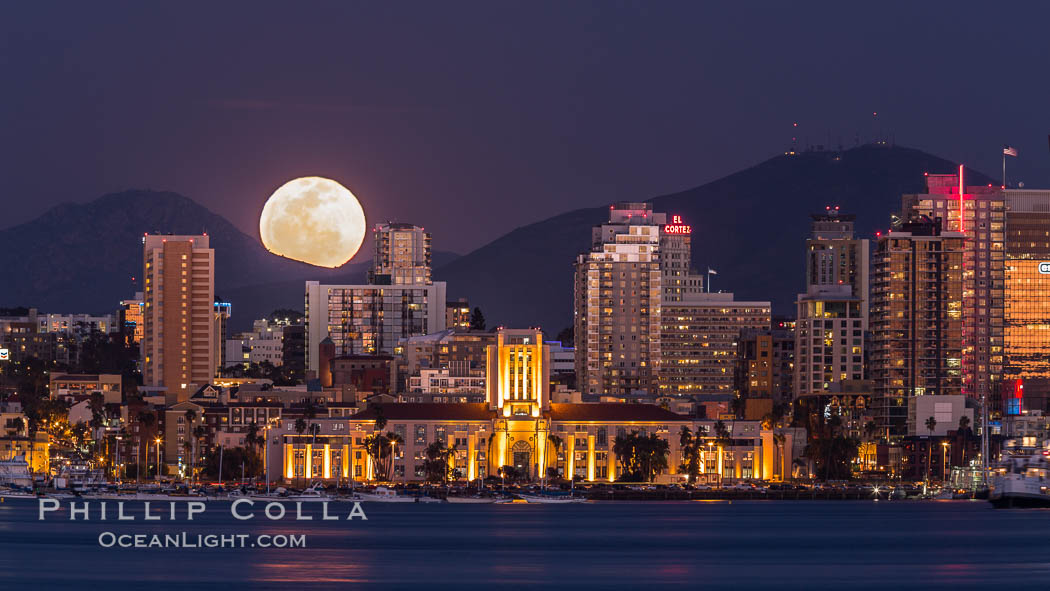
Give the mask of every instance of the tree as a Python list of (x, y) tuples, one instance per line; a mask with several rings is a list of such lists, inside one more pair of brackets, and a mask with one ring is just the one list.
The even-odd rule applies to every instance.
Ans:
[(220, 479), (219, 469), (221, 464), (222, 473), (221, 480), (235, 480), (241, 477), (240, 467), (244, 465), (244, 474), (250, 477), (258, 477), (263, 471), (263, 466), (259, 455), (244, 447), (236, 447), (222, 450), (218, 448), (210, 451), (205, 457), (202, 463), (201, 472), (211, 479)]
[(680, 433), (680, 444), (683, 460), (680, 466), (680, 471), (688, 475), (688, 482), (692, 485), (702, 471), (701, 458), (701, 451), (703, 443), (698, 432), (695, 436), (688, 426), (682, 426)]
[(574, 347), (574, 326), (570, 325), (559, 332), (556, 339), (561, 342), (563, 346), (568, 347)]
[(471, 315), (470, 322), (470, 326), (471, 330), (486, 330), (486, 321), (484, 315), (479, 307), (475, 307)]
[(564, 443), (561, 437), (553, 433), (548, 433), (547, 438), (549, 444), (546, 448), (547, 453), (553, 452), (554, 460), (553, 464), (550, 462), (544, 462), (549, 466), (553, 467), (554, 471), (554, 476), (551, 476), (550, 467), (548, 468), (547, 473), (548, 477), (556, 478), (558, 475), (557, 463), (558, 455), (560, 452)]
[(206, 429), (202, 426), (198, 426), (194, 428), (192, 433), (193, 437), (194, 447), (191, 468), (191, 475), (195, 477), (196, 473), (198, 456), (201, 455), (201, 445), (207, 433)]
[(629, 434), (617, 436), (614, 441), (613, 450), (621, 469), (619, 480), (624, 481), (646, 481), (650, 482), (660, 473), (668, 467), (669, 443), (654, 434), (643, 436), (637, 431), (633, 431)]
[(933, 442), (932, 437), (937, 424), (935, 417), (931, 416), (924, 422), (930, 436), (928, 443), (928, 449), (926, 467), (926, 481), (929, 482), (930, 471), (931, 467)]
[(364, 441), (364, 448), (372, 460), (376, 479), (382, 481), (389, 480), (393, 465), (393, 458), (396, 447), (404, 443), (403, 438), (396, 433), (388, 432), (386, 434), (374, 433), (366, 437)]
[(446, 483), (451, 479), (456, 477), (457, 472), (453, 460), (455, 456), (456, 450), (455, 446), (446, 447), (444, 441), (438, 440), (428, 445), (425, 451), (424, 469), (427, 481)]

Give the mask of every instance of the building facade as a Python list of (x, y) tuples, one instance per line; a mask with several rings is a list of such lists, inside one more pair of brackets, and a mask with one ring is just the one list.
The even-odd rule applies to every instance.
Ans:
[[(319, 434), (305, 435), (296, 431), (291, 420), (269, 432), (268, 448), (284, 450), (272, 456), (267, 469), (287, 481), (424, 481), (426, 448), (435, 441), (455, 448), (450, 461), (456, 479), (471, 481), (500, 474), (513, 474), (521, 480), (536, 480), (547, 477), (611, 482), (617, 480), (621, 468), (615, 453), (616, 438), (634, 433), (653, 435), (668, 442), (668, 469), (657, 478), (666, 482), (681, 482), (684, 477), (678, 469), (683, 459), (679, 436), (682, 426), (708, 434), (702, 453), (701, 481), (718, 482), (785, 475), (804, 445), (804, 432), (796, 429), (783, 429), (784, 443), (777, 447), (772, 431), (763, 430), (758, 421), (736, 421), (727, 425), (729, 441), (715, 442), (713, 421), (698, 421), (651, 404), (595, 403), (551, 403), (547, 375), (550, 354), (539, 330), (499, 330), (496, 343), (488, 349), (485, 403), (428, 404), (392, 403), (377, 404), (351, 416), (317, 419)], [(380, 416), (385, 423), (384, 429), (399, 436), (401, 443), (392, 445), (390, 452), (371, 455), (365, 446), (368, 436), (375, 434)]]
[(871, 375), (875, 383), (876, 402), (879, 406), (878, 423), (885, 434), (899, 436), (904, 434), (910, 397), (927, 395), (950, 395), (962, 393), (963, 311), (963, 286), (964, 234), (942, 230), (941, 220), (922, 217), (902, 224), (901, 228), (880, 237), (874, 261), (875, 275), (872, 282), (871, 324), (873, 343)]
[(379, 354), (392, 354), (402, 339), (445, 330), (445, 283), (390, 285), (328, 285), (309, 280), (306, 284), (306, 357), (307, 369), (314, 372), (318, 370), (318, 345), (325, 338), (331, 338), (336, 347), (336, 355)]
[(927, 194), (904, 195), (902, 199), (902, 220), (914, 215), (922, 215), (941, 220), (942, 230), (961, 233), (965, 236), (962, 264), (963, 347), (962, 366), (962, 394), (976, 398), (988, 397), (995, 384), (1001, 382), (1003, 363), (1004, 268), (1004, 242), (1005, 202), (1002, 188), (990, 186), (965, 186), (961, 165), (957, 174), (941, 175), (927, 175)]
[(431, 235), (421, 227), (412, 224), (388, 222), (376, 225), (373, 231), (373, 263), (367, 279), (370, 284), (385, 285), (428, 285), (432, 282), (431, 275)]
[(1003, 383), (993, 390), (990, 408), (993, 414), (1017, 415), (1024, 411), (1050, 412), (1050, 296), (1050, 191), (1005, 190), (1006, 208), (1004, 324), (1004, 362)]
[(171, 235), (144, 235), (143, 240), (143, 285), (144, 303), (142, 357), (144, 383), (149, 386), (166, 388), (166, 396), (171, 402), (185, 400), (201, 385), (209, 383), (215, 376), (217, 367), (214, 313), (214, 275), (215, 253), (210, 247), (208, 235), (179, 236)]
[(659, 377), (659, 391), (661, 395), (680, 396), (715, 394), (734, 394), (739, 340), (742, 331), (751, 329), (770, 330), (771, 304), (767, 301), (735, 301), (733, 293), (688, 293), (682, 300), (665, 303), (662, 309), (661, 330), (662, 361)]
[(578, 256), (575, 267), (574, 325), (576, 345), (576, 372), (578, 389), (587, 393), (627, 394), (637, 392), (655, 393), (661, 362), (660, 318), (663, 274), (659, 253), (662, 229), (667, 216), (653, 212), (650, 205), (642, 203), (622, 203), (610, 207), (609, 222), (592, 228), (592, 251)]
[(855, 296), (850, 284), (833, 285), (811, 286), (808, 293), (799, 295), (797, 303), (797, 321), (795, 333), (795, 348), (796, 356), (794, 378), (795, 398), (817, 395), (826, 395), (829, 391), (836, 390), (839, 382), (864, 379), (864, 331), (867, 323), (863, 308), (864, 300)]

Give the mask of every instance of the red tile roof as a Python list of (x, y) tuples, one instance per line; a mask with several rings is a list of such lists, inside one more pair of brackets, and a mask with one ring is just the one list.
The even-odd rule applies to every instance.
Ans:
[(445, 420), (486, 421), (494, 418), (495, 413), (489, 410), (487, 404), (483, 403), (384, 403), (372, 405), (350, 418), (354, 421), (374, 420), (380, 412), (388, 421), (410, 420)]
[(656, 405), (628, 403), (567, 403), (565, 404), (551, 404), (550, 417), (552, 421), (577, 422), (598, 421), (621, 422), (657, 422), (690, 421), (690, 417), (675, 413)]

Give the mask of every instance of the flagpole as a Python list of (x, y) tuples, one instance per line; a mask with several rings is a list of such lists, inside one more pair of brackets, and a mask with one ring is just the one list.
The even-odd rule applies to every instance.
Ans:
[(1005, 170), (1006, 156), (1006, 151), (1004, 148), (1002, 156), (1002, 185), (1005, 189), (1006, 183), (1006, 174)]

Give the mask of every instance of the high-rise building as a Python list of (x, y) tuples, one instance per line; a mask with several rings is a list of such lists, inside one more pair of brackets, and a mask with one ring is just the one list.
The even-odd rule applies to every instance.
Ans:
[[(700, 293), (703, 289), (702, 277), (694, 273), (691, 267), (691, 225), (685, 223), (680, 215), (671, 215), (671, 221), (662, 225), (659, 251), (661, 272), (662, 298), (664, 302), (680, 301), (690, 293)], [(664, 214), (653, 214), (659, 216)]]
[[(1004, 371), (1002, 384), (993, 390), (990, 408), (993, 413), (1019, 414), (1023, 411), (1050, 411), (1050, 294), (1050, 190), (1005, 190), (1006, 213), (1005, 223)], [(991, 231), (999, 227), (992, 224)]]
[(446, 284), (442, 282), (414, 285), (330, 285), (312, 281), (306, 281), (306, 362), (308, 371), (317, 372), (319, 368), (318, 345), (324, 338), (331, 338), (335, 346), (335, 355), (392, 354), (400, 341), (408, 337), (438, 332), (445, 329)]
[(215, 349), (214, 294), (214, 274), (215, 252), (210, 248), (208, 235), (144, 235), (143, 240), (144, 307), (142, 351), (143, 375), (145, 385), (166, 388), (166, 397), (173, 402), (186, 400), (198, 387), (210, 382), (216, 375), (217, 361)]
[(228, 320), (232, 312), (232, 304), (216, 298), (213, 305), (214, 313), (214, 340), (215, 358), (218, 365), (216, 371), (217, 375), (222, 372), (227, 365), (227, 356), (226, 358), (228, 332), (227, 330)]
[(870, 325), (873, 335), (870, 373), (875, 383), (878, 424), (888, 435), (900, 436), (906, 433), (909, 398), (916, 396), (960, 394), (962, 389), (963, 271), (965, 234), (942, 230), (941, 220), (923, 216), (901, 224), (900, 228), (880, 236), (875, 254)]
[(849, 214), (842, 214), (837, 207), (826, 207), (825, 213), (812, 215), (812, 229), (810, 238), (806, 242), (807, 255), (806, 266), (806, 289), (808, 293), (811, 287), (823, 287), (841, 285), (850, 285), (852, 295), (860, 301), (860, 315), (863, 330), (867, 329), (869, 289), (869, 241), (865, 239), (856, 239), (854, 232), (855, 215)]
[(659, 377), (659, 391), (661, 395), (684, 396), (702, 394), (734, 394), (739, 341), (742, 331), (753, 329), (769, 330), (770, 326), (771, 303), (767, 301), (735, 301), (733, 293), (692, 293), (681, 300), (663, 304), (661, 324), (661, 361)]
[(373, 263), (366, 285), (327, 285), (314, 281), (306, 281), (306, 369), (315, 374), (320, 370), (318, 347), (322, 340), (330, 337), (337, 356), (393, 354), (401, 339), (445, 330), (446, 314), (446, 283), (431, 281), (431, 237), (422, 227), (401, 223), (386, 223), (375, 226)]
[(965, 186), (961, 166), (958, 174), (927, 175), (927, 194), (905, 194), (902, 199), (902, 220), (916, 214), (941, 219), (943, 231), (960, 232), (965, 236), (962, 293), (963, 319), (962, 394), (979, 399), (990, 394), (994, 384), (1001, 381), (1003, 362), (1004, 266), (1004, 238), (1005, 204), (1002, 188), (995, 186)]
[(834, 285), (810, 285), (808, 294), (800, 294), (797, 301), (797, 315), (795, 352), (796, 356), (794, 381), (796, 398), (815, 395), (828, 396), (831, 392), (840, 390), (841, 382), (862, 380), (864, 372), (864, 333), (866, 321), (862, 308), (863, 300), (855, 295), (849, 284)]
[(134, 298), (121, 301), (117, 314), (117, 328), (122, 331), (131, 336), (132, 340), (135, 344), (141, 343), (144, 331), (144, 305), (142, 292), (137, 292)]
[(742, 330), (738, 343), (736, 388), (743, 398), (767, 398), (780, 403), (790, 403), (794, 395), (795, 337), (793, 328), (779, 327), (775, 321), (771, 329), (755, 329), (751, 328)]
[(576, 345), (576, 372), (578, 388), (584, 393), (604, 394), (655, 393), (661, 360), (660, 320), (662, 281), (659, 248), (666, 215), (654, 213), (647, 203), (623, 203), (610, 206), (609, 222), (593, 228), (591, 251), (578, 256), (575, 266), (574, 324)]
[(811, 235), (806, 242), (806, 293), (799, 294), (797, 301), (797, 324), (795, 335), (794, 397), (821, 396), (821, 401), (832, 399), (829, 393), (841, 390), (841, 382), (861, 380), (864, 376), (864, 333), (868, 327), (869, 305), (869, 240), (856, 238), (854, 230), (855, 215), (841, 213), (837, 207), (826, 207), (824, 213), (812, 215)]
[(373, 264), (368, 276), (368, 283), (378, 285), (429, 285), (431, 281), (431, 235), (421, 227), (412, 224), (391, 222), (377, 225), (373, 232)]

